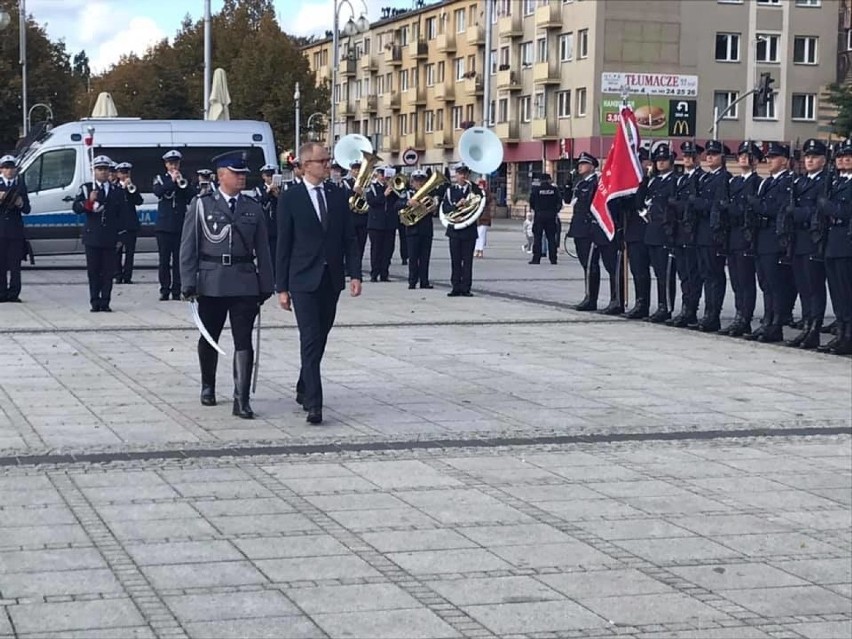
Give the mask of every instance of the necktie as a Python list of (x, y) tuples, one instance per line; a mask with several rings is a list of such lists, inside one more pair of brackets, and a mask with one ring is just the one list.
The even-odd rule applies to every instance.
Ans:
[(324, 229), (327, 228), (327, 210), (326, 203), (324, 197), (323, 189), (320, 185), (315, 188), (314, 186), (317, 197), (321, 223)]
[(233, 197), (229, 199), (229, 207), (232, 214), (235, 214), (235, 208), (237, 200), (237, 199)]

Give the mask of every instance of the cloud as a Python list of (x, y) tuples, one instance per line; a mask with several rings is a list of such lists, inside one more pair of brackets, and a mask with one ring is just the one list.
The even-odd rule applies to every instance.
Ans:
[[(298, 36), (323, 35), (325, 31), (332, 29), (334, 12), (334, 0), (308, 0), (300, 3), (295, 0), (278, 0), (276, 4), (280, 24), (287, 33)], [(356, 19), (363, 13), (366, 5), (367, 15), (371, 22), (378, 20), (381, 16), (381, 9), (386, 6), (397, 8), (411, 8), (413, 4), (412, 0), (352, 0), (351, 5), (354, 10)], [(352, 13), (347, 4), (343, 2), (339, 12), (341, 29)]]
[(90, 54), (90, 65), (94, 73), (101, 73), (117, 62), (122, 55), (128, 55), (132, 53), (142, 55), (151, 47), (166, 37), (166, 33), (153, 19), (145, 17), (136, 17), (131, 19), (123, 30), (113, 33), (110, 38), (100, 43)]

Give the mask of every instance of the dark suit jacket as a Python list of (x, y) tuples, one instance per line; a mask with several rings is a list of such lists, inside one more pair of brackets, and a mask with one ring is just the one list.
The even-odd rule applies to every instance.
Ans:
[[(31, 209), (30, 202), (28, 197), (26, 184), (23, 176), (17, 176), (16, 186), (18, 193), (22, 200), (22, 204), (19, 209), (13, 201), (7, 208), (0, 209), (0, 238), (17, 239), (24, 239), (24, 226), (22, 216), (30, 213)], [(2, 202), (6, 193), (6, 189), (4, 181), (0, 178), (0, 202)]]
[(97, 200), (98, 210), (91, 206), (88, 199), (92, 186), (91, 181), (81, 185), (72, 207), (74, 212), (85, 217), (82, 240), (83, 244), (88, 247), (99, 248), (115, 248), (117, 243), (122, 222), (126, 217), (127, 198), (124, 190), (113, 185), (109, 186), (108, 194), (105, 198), (103, 190), (99, 191)]
[(276, 274), (276, 291), (281, 292), (314, 292), (320, 287), (326, 263), (333, 284), (338, 291), (345, 288), (345, 264), (349, 264), (350, 279), (362, 279), (360, 253), (347, 200), (347, 192), (327, 183), (323, 185), (328, 217), (326, 228), (320, 223), (304, 181), (290, 188), (279, 197), (277, 214), (278, 232)]

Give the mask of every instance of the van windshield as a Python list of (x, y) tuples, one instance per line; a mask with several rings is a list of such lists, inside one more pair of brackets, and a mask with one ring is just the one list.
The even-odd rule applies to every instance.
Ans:
[(29, 192), (35, 192), (47, 190), (65, 188), (73, 183), (77, 163), (76, 158), (76, 148), (66, 148), (47, 151), (36, 158), (23, 174)]

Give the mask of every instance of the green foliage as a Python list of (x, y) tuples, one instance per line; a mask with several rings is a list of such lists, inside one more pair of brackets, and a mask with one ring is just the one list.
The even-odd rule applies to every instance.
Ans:
[(852, 85), (848, 84), (833, 84), (828, 87), (829, 94), (828, 101), (833, 105), (838, 108), (838, 113), (834, 121), (834, 133), (841, 136), (846, 137), (852, 136)]

